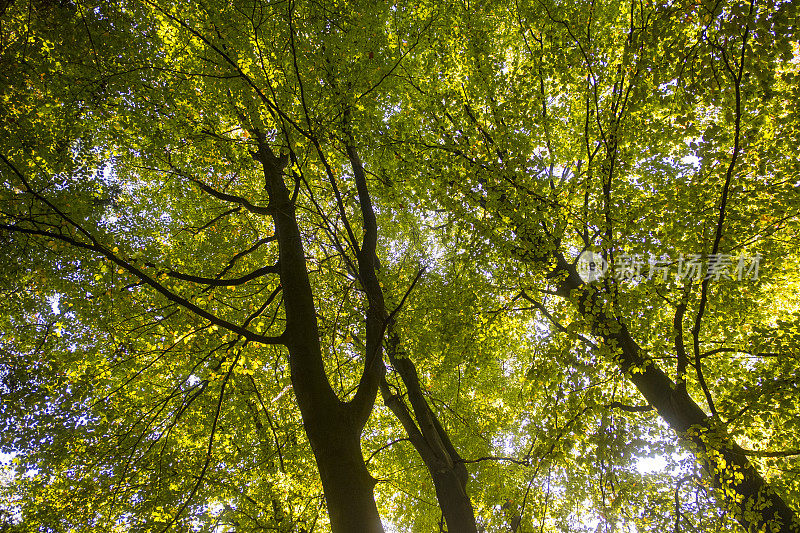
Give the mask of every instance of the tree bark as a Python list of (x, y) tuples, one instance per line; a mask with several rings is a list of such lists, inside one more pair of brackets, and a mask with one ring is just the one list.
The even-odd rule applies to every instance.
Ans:
[(361, 427), (354, 431), (352, 425), (340, 419), (330, 419), (320, 434), (309, 435), (323, 485), (332, 531), (352, 533), (380, 533), (384, 532), (373, 494), (375, 482), (366, 468), (360, 445)]
[(384, 402), (392, 411), (404, 427), (411, 443), (416, 449), (426, 466), (433, 481), (439, 505), (445, 519), (449, 531), (455, 533), (478, 533), (472, 504), (466, 489), (468, 474), (464, 463), (435, 414), (430, 408), (422, 393), (415, 366), (411, 360), (398, 354), (399, 341), (394, 331), (390, 330), (387, 343), (387, 353), (393, 366), (405, 384), (414, 415), (413, 417), (402, 398), (391, 393), (388, 383), (384, 380), (380, 386)]
[(432, 472), (437, 498), (445, 519), (449, 532), (456, 533), (477, 533), (477, 529), (472, 504), (466, 492), (463, 480), (452, 468), (439, 472)]
[(283, 179), (283, 169), (287, 161), (286, 157), (277, 157), (258, 134), (259, 150), (253, 157), (262, 164), (279, 251), (279, 271), (285, 297), (286, 328), (284, 335), (289, 357), (291, 378), (306, 433), (312, 446), (323, 487), (333, 533), (384, 533), (373, 494), (375, 482), (367, 470), (361, 450), (360, 439), (363, 427), (374, 403), (377, 385), (370, 400), (369, 391), (360, 391), (361, 402), (349, 404), (341, 401), (331, 387), (325, 373), (313, 295), (307, 271), (302, 241), (295, 214), (295, 207)]
[(616, 350), (617, 362), (621, 370), (633, 383), (648, 402), (678, 435), (686, 439), (698, 459), (728, 500), (738, 522), (748, 532), (800, 533), (800, 520), (797, 515), (749, 462), (743, 450), (738, 446), (713, 417), (708, 416), (687, 392), (684, 383), (677, 384), (650, 360), (645, 357), (624, 324), (604, 313), (597, 289), (583, 283), (574, 267), (560, 253), (552, 276), (558, 280), (558, 291), (561, 296), (576, 297), (579, 311), (590, 323), (593, 333), (603, 338), (606, 344)]

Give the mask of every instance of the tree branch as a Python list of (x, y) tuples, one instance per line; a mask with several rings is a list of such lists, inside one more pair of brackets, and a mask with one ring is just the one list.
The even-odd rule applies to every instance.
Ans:
[(250, 341), (268, 345), (285, 344), (284, 334), (277, 336), (267, 336), (255, 333), (233, 323), (218, 317), (194, 304), (188, 300), (174, 293), (159, 283), (154, 279), (132, 264), (117, 256), (107, 248), (99, 244), (90, 244), (78, 241), (70, 237), (42, 230), (37, 230), (4, 224), (0, 224), (0, 229), (32, 235), (44, 236), (67, 243), (74, 247), (89, 250), (100, 254), (153, 288), (169, 300), (206, 319), (213, 324), (238, 334)]

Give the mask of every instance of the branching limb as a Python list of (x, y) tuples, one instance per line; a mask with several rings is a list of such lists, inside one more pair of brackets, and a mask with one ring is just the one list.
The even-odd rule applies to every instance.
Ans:
[(265, 215), (271, 215), (274, 210), (270, 207), (256, 206), (244, 198), (219, 191), (199, 180), (174, 169), (175, 172), (192, 182), (205, 192), (218, 199), (223, 201), (238, 204), (254, 214)]
[(238, 334), (250, 341), (265, 344), (284, 344), (285, 340), (283, 335), (275, 336), (267, 336), (255, 333), (229, 321), (222, 319), (169, 290), (153, 278), (134, 265), (114, 253), (106, 247), (98, 243), (85, 243), (64, 235), (42, 230), (38, 230), (5, 224), (0, 224), (0, 228), (8, 231), (41, 236), (67, 243), (76, 248), (92, 251), (101, 255), (154, 289), (169, 300), (204, 318), (213, 324)]
[[(211, 278), (186, 274), (174, 271), (167, 271), (163, 273), (167, 276), (185, 281), (217, 287), (225, 287), (241, 285), (259, 277), (269, 274), (279, 274), (279, 265), (273, 265), (260, 268), (237, 278), (225, 279)], [(155, 267), (153, 263), (146, 263), (146, 266)]]
[[(717, 255), (723, 234), (728, 198), (735, 167), (740, 154), (741, 124), (742, 115), (741, 104), (741, 84), (742, 80), (749, 33), (749, 24), (745, 24), (745, 28), (742, 40), (741, 57), (736, 72), (726, 61), (726, 67), (733, 83), (735, 94), (734, 125), (734, 144), (721, 195), (719, 209), (718, 220), (711, 255)], [(712, 396), (703, 375), (702, 362), (700, 347), (700, 334), (703, 318), (707, 303), (709, 284), (711, 278), (707, 276), (702, 282), (700, 300), (694, 326), (692, 330), (694, 354), (694, 364), (698, 380), (706, 398), (711, 413), (716, 416), (717, 412)], [(748, 16), (752, 16), (755, 5), (755, 0), (750, 2), (750, 12)]]

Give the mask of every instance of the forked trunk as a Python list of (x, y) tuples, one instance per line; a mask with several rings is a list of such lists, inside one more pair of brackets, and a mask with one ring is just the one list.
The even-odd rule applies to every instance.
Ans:
[(368, 473), (360, 448), (361, 431), (372, 408), (377, 390), (377, 384), (370, 390), (362, 384), (357, 394), (359, 401), (346, 404), (341, 401), (332, 389), (325, 373), (313, 296), (307, 270), (301, 236), (295, 214), (295, 208), (283, 180), (283, 170), (287, 161), (287, 157), (276, 157), (256, 131), (260, 151), (253, 156), (262, 163), (279, 250), (280, 277), (285, 297), (286, 328), (284, 333), (285, 344), (288, 349), (292, 383), (306, 432), (313, 449), (323, 488), (333, 533), (384, 533), (373, 494), (374, 480)]

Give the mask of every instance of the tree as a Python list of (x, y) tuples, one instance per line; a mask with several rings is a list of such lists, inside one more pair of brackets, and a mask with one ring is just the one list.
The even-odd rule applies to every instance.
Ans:
[[(132, 111), (138, 99), (154, 95), (147, 82), (181, 85), (196, 67), (204, 80), (214, 79), (215, 72), (231, 71), (239, 83), (217, 86), (218, 103), (231, 112), (209, 117), (208, 129), (202, 126), (203, 112), (174, 87), (156, 97), (164, 107), (158, 112), (166, 122), (161, 140), (137, 130), (148, 123), (118, 125), (121, 113), (114, 113), (110, 125), (101, 116), (95, 126), (112, 128), (103, 148), (105, 158), (123, 142), (139, 133), (144, 142), (112, 157), (112, 178), (94, 175), (97, 203), (115, 206), (121, 188), (138, 189), (133, 195), (166, 187), (188, 200), (181, 189), (192, 186), (219, 206), (210, 208), (220, 214), (201, 224), (182, 228), (203, 242), (201, 232), (227, 217), (233, 231), (234, 252), (227, 256), (227, 266), (212, 276), (206, 252), (226, 254), (230, 249), (194, 249), (195, 261), (173, 255), (168, 270), (152, 262), (158, 236), (106, 219), (86, 217), (91, 205), (89, 198), (77, 198), (80, 208), (53, 196), (54, 180), (82, 180), (72, 169), (55, 166), (85, 163), (76, 145), (83, 138), (60, 138), (69, 151), (59, 162), (21, 165), (4, 155), (5, 170), (15, 178), (15, 191), (28, 206), (10, 213), (4, 228), (16, 236), (42, 237), (66, 245), (72, 254), (63, 259), (78, 270), (85, 261), (102, 257), (104, 273), (111, 267), (121, 277), (133, 302), (144, 285), (166, 301), (150, 312), (186, 310), (192, 315), (192, 330), (179, 336), (187, 340), (200, 331), (224, 330), (209, 353), (179, 374), (179, 385), (166, 385), (167, 397), (149, 401), (160, 407), (154, 416), (147, 412), (144, 432), (153, 424), (166, 426), (155, 438), (163, 458), (171, 436), (191, 404), (208, 389), (216, 390), (216, 408), (212, 409), (208, 442), (198, 475), (176, 510), (166, 515), (164, 531), (178, 521), (205, 480), (213, 454), (222, 404), (236, 372), (249, 373), (244, 363), (250, 343), (288, 348), (291, 382), (325, 490), (332, 528), (337, 531), (382, 531), (372, 492), (373, 481), (363, 463), (359, 435), (372, 409), (382, 372), (381, 339), (389, 317), (375, 271), (377, 226), (364, 175), (352, 138), (344, 144), (354, 178), (363, 226), (360, 240), (352, 230), (336, 180), (343, 161), (332, 161), (336, 154), (325, 153), (313, 118), (305, 107), (305, 126), (293, 121), (235, 60), (235, 43), (223, 36), (236, 8), (215, 20), (200, 12), (188, 23), (154, 3), (131, 9), (95, 8), (95, 19), (110, 32), (141, 17), (154, 17), (178, 32), (180, 41), (216, 54), (209, 65), (202, 65), (202, 56), (168, 57), (159, 66), (169, 71), (167, 76), (156, 75), (131, 87), (128, 94), (105, 95), (103, 103), (86, 111), (86, 115), (107, 113), (108, 103), (130, 111), (131, 123), (143, 119)], [(344, 402), (334, 392), (326, 376), (315, 307), (294, 202), (305, 179), (302, 158), (308, 157), (308, 150), (314, 150), (330, 181), (347, 234), (340, 243), (332, 225), (327, 227), (341, 257), (365, 291), (365, 354), (355, 393)], [(169, 120), (184, 121), (187, 117), (197, 125), (198, 144), (216, 148), (204, 153), (193, 146), (175, 147)], [(267, 288), (271, 291), (257, 310), (253, 303), (243, 309), (218, 293), (222, 287), (251, 287), (256, 280), (255, 297)], [(150, 69), (134, 59), (122, 55), (118, 65), (103, 64), (112, 60), (95, 49), (98, 74), (113, 79), (121, 69)], [(117, 352), (141, 353), (142, 347), (125, 346), (121, 337), (164, 320), (159, 315), (153, 323), (137, 324), (133, 329), (110, 332)], [(228, 279), (227, 271), (240, 270), (255, 248), (273, 241), (277, 244), (277, 253), (259, 254), (256, 264), (243, 274)], [(272, 313), (270, 324), (284, 325), (281, 334), (262, 334), (262, 313)], [(178, 219), (184, 206), (159, 205), (161, 220)], [(283, 27), (294, 47), (295, 8), (290, 6)], [(263, 182), (265, 205), (255, 205), (248, 194), (239, 195), (236, 190), (254, 191)], [(121, 252), (113, 232), (131, 230), (135, 235)], [(214, 43), (192, 26), (200, 20), (218, 33)], [(224, 137), (229, 126), (254, 142), (244, 143)], [(67, 23), (78, 24), (87, 18), (65, 7)], [(198, 156), (217, 168), (210, 176), (202, 176)], [(274, 234), (263, 238), (264, 223), (255, 217), (270, 217)], [(114, 394), (130, 385), (130, 379), (98, 401), (114, 403)], [(129, 450), (132, 457), (148, 438), (140, 433)], [(298, 53), (294, 51), (283, 66), (297, 72)], [(267, 138), (266, 129), (277, 127), (284, 141)], [(80, 108), (86, 105), (83, 94), (64, 105)], [(208, 86), (202, 106), (214, 105), (213, 90)], [(38, 36), (43, 53), (48, 54), (53, 44)], [(279, 311), (274, 304), (279, 293), (289, 293)], [(125, 311), (120, 311), (122, 324), (137, 319)], [(304, 23), (319, 24), (312, 12), (306, 12)], [(145, 247), (146, 256), (139, 258), (134, 251), (136, 245)], [(155, 358), (136, 371), (141, 374), (162, 357)], [(236, 222), (251, 225), (250, 231), (236, 231)], [(286, 152), (276, 153), (271, 145), (285, 143)], [(278, 274), (280, 281), (277, 285), (261, 278)], [(250, 155), (258, 164), (261, 174), (251, 171)], [(57, 67), (68, 59), (54, 54), (53, 62)], [(142, 419), (121, 426), (132, 432)], [(191, 265), (193, 274), (183, 273), (178, 265)], [(201, 379), (196, 373), (206, 364), (208, 375)], [(283, 176), (291, 178), (294, 191), (288, 190)], [(122, 28), (120, 37), (130, 36), (130, 26)], [(248, 238), (257, 244), (235, 248)], [(80, 193), (67, 187), (69, 199)], [(24, 214), (29, 205), (35, 210), (42, 212)], [(163, 506), (151, 511), (156, 519)], [(100, 367), (107, 354), (93, 363)], [(226, 310), (211, 309), (220, 302)], [(160, 347), (162, 356), (173, 349)]]
[[(686, 277), (685, 285), (654, 290), (638, 283), (642, 257), (658, 258), (667, 244), (691, 257), (690, 245), (706, 259), (730, 262), (734, 251), (751, 248), (755, 257), (777, 264), (784, 251), (780, 244), (748, 236), (746, 215), (763, 208), (753, 195), (731, 206), (735, 178), (746, 183), (737, 190), (759, 193), (780, 202), (797, 169), (772, 158), (774, 147), (765, 138), (779, 138), (785, 124), (763, 108), (786, 105), (769, 89), (796, 75), (788, 40), (770, 48), (788, 18), (782, 6), (698, 4), (682, 8), (637, 5), (584, 9), (541, 2), (531, 6), (517, 5), (517, 23), (508, 28), (482, 23), (497, 15), (489, 4), (479, 16), (465, 16), (471, 77), (458, 77), (442, 89), (429, 85), (405, 103), (426, 118), (413, 120), (426, 134), (410, 137), (418, 150), (432, 152), (434, 174), (447, 167), (448, 195), (437, 200), (464, 215), (510, 258), (540, 265), (553, 292), (573, 303), (583, 325), (601, 344), (591, 346), (615, 363), (677, 434), (688, 441), (708, 473), (722, 489), (738, 521), (748, 530), (797, 530), (797, 515), (752, 465), (752, 457), (737, 444), (729, 427), (755, 404), (742, 405), (718, 380), (713, 392), (704, 376), (705, 359), (717, 354), (744, 353), (760, 359), (764, 354), (741, 347), (753, 339), (719, 339), (727, 317), (709, 327), (705, 320), (708, 307), (722, 305), (733, 295), (722, 290), (712, 305), (712, 280), (729, 279), (734, 267)], [(705, 211), (680, 211), (686, 193), (679, 190), (671, 215), (704, 220), (694, 238), (641, 229), (668, 226), (667, 218), (648, 214), (671, 190), (674, 182), (663, 178), (665, 171), (694, 175), (687, 192), (698, 186), (720, 191)], [(632, 288), (616, 282), (612, 276), (596, 287), (581, 281), (568, 249), (590, 250), (597, 246), (619, 279), (634, 279)], [(674, 318), (641, 313), (660, 305), (659, 299), (674, 307)], [(676, 359), (676, 380), (667, 376), (656, 361)], [(683, 338), (688, 311), (693, 313), (691, 348)], [(526, 294), (527, 285), (521, 282), (522, 295), (549, 317), (547, 306)], [(784, 364), (794, 360), (793, 349), (770, 354)], [(786, 178), (776, 186), (767, 183), (767, 167)], [(687, 392), (687, 372), (690, 367), (696, 372), (693, 393)], [(660, 113), (680, 126), (673, 132), (666, 131)], [(640, 329), (648, 349), (637, 343), (631, 332)], [(773, 372), (775, 363), (767, 359), (759, 371)], [(698, 18), (692, 31), (677, 27)], [(672, 346), (660, 337), (671, 328)], [(703, 396), (708, 414), (692, 394)], [(720, 413), (715, 404), (728, 403), (727, 412)], [(736, 303), (738, 313), (751, 304)], [(445, 50), (443, 62), (455, 57)], [(658, 331), (659, 319), (669, 326)], [(777, 227), (762, 230), (771, 236)], [(765, 215), (772, 222), (781, 215)], [(710, 77), (710, 88), (700, 85)]]
[[(167, 10), (154, 4), (144, 6), (142, 13), (124, 9), (97, 13), (100, 19), (112, 18), (128, 23), (137, 16), (154, 16), (183, 34), (178, 41), (201, 45), (214, 56), (211, 70), (201, 65), (199, 76), (207, 80), (215, 78), (214, 68), (230, 72), (239, 82), (232, 84), (228, 82), (218, 88), (223, 107), (229, 108), (232, 115), (215, 117), (218, 122), (200, 132), (201, 136), (211, 137), (211, 144), (225, 143), (234, 144), (233, 149), (202, 154), (202, 157), (221, 157), (225, 161), (217, 164), (216, 172), (235, 174), (240, 172), (250, 174), (247, 150), (263, 169), (263, 176), (251, 176), (251, 182), (245, 182), (242, 176), (235, 176), (239, 187), (252, 190), (255, 182), (264, 181), (266, 193), (266, 205), (255, 205), (248, 194), (236, 195), (228, 184), (220, 185), (219, 177), (214, 185), (196, 174), (196, 170), (185, 170), (190, 159), (195, 165), (202, 150), (176, 150), (167, 140), (165, 159), (158, 153), (166, 147), (158, 141), (149, 146), (138, 145), (126, 155), (115, 155), (112, 170), (116, 175), (112, 178), (114, 195), (119, 196), (123, 182), (122, 173), (129, 170), (131, 182), (150, 181), (144, 174), (166, 172), (170, 178), (165, 182), (157, 175), (154, 186), (182, 187), (188, 185), (195, 187), (212, 199), (230, 205), (229, 209), (219, 208), (222, 214), (187, 228), (180, 228), (196, 235), (240, 212), (253, 216), (271, 216), (275, 234), (265, 238), (256, 233), (255, 246), (237, 248), (228, 258), (227, 265), (215, 276), (191, 274), (172, 269), (159, 271), (156, 277), (144, 268), (157, 268), (152, 259), (120, 252), (118, 246), (111, 246), (115, 239), (100, 227), (92, 227), (78, 221), (78, 217), (51, 201), (46, 192), (41, 192), (12, 160), (4, 157), (4, 162), (21, 186), (23, 193), (46, 209), (43, 217), (16, 215), (9, 217), (15, 222), (4, 226), (6, 230), (24, 235), (44, 237), (104, 257), (120, 275), (128, 273), (138, 280), (137, 285), (141, 284), (147, 286), (176, 306), (192, 313), (197, 318), (207, 320), (207, 327), (225, 330), (236, 335), (236, 338), (214, 347), (211, 354), (224, 349), (228, 354), (217, 360), (211, 370), (211, 379), (200, 380), (195, 373), (199, 365), (206, 363), (209, 357), (205, 357), (190, 369), (190, 374), (181, 377), (181, 386), (166, 389), (166, 399), (161, 398), (154, 403), (163, 405), (145, 427), (156, 423), (171, 400), (184, 396), (176, 410), (166, 412), (173, 417), (168, 423), (162, 454), (172, 432), (190, 405), (208, 388), (211, 381), (221, 380), (207, 448), (200, 472), (191, 486), (187, 497), (163, 528), (167, 529), (180, 517), (204, 482), (210, 465), (222, 406), (227, 386), (236, 380), (234, 373), (240, 366), (242, 359), (248, 357), (241, 351), (251, 343), (266, 345), (283, 345), (288, 348), (292, 382), (310, 442), (320, 468), (320, 474), (334, 530), (353, 531), (381, 530), (381, 526), (371, 493), (373, 481), (367, 472), (360, 452), (360, 434), (372, 408), (383, 368), (381, 353), (382, 349), (381, 340), (386, 329), (390, 327), (398, 307), (390, 315), (385, 307), (376, 272), (377, 223), (368, 192), (364, 170), (361, 165), (349, 119), (351, 102), (334, 102), (334, 110), (343, 110), (341, 117), (318, 132), (317, 117), (310, 115), (301, 79), (296, 80), (302, 102), (293, 112), (299, 112), (304, 123), (297, 122), (264, 91), (273, 83), (269, 80), (257, 80), (238, 63), (239, 52), (234, 50), (235, 43), (223, 37), (224, 25), (234, 24), (233, 12), (222, 14), (218, 20), (202, 20), (215, 29), (215, 39), (210, 40), (192, 26), (192, 22), (179, 19)], [(331, 245), (336, 253), (335, 261), (356, 279), (366, 295), (366, 302), (362, 302), (366, 319), (363, 370), (355, 392), (346, 402), (342, 401), (332, 389), (325, 374), (316, 310), (306, 269), (303, 242), (294, 212), (297, 195), (303, 182), (309, 189), (310, 201), (318, 212), (320, 227), (331, 235)], [(243, 286), (266, 275), (279, 275), (281, 283), (272, 288), (264, 304), (254, 312), (234, 320), (220, 317), (218, 312), (209, 311), (207, 305), (219, 300), (218, 296), (194, 294), (186, 298), (184, 290), (194, 291), (201, 287), (201, 293), (210, 293), (217, 288)], [(331, 23), (330, 19), (320, 19), (310, 10), (299, 15), (294, 6), (289, 6), (289, 11), (283, 14), (283, 32), (287, 35), (292, 48), (283, 65), (291, 75), (298, 75), (302, 52), (295, 49), (295, 24), (308, 24), (312, 26)], [(342, 217), (337, 223), (331, 222), (329, 215), (315, 198), (304, 172), (312, 172), (304, 161), (310, 153), (324, 169), (333, 197), (335, 217)], [(359, 239), (351, 225), (345, 203), (352, 205), (339, 191), (338, 178), (342, 163), (342, 154), (349, 164), (355, 185), (363, 228)], [(252, 269), (243, 275), (231, 279), (223, 277), (232, 267), (241, 265), (243, 256), (250, 255), (257, 248), (272, 241), (278, 245), (277, 258), (270, 265)], [(257, 324), (255, 333), (249, 325), (263, 313), (268, 311), (280, 293), (290, 293), (292, 297), (283, 301), (281, 317), (275, 309), (270, 324), (285, 322), (285, 330), (279, 335), (260, 335), (262, 323)], [(204, 59), (191, 55), (183, 58), (169, 57), (172, 66), (181, 65), (179, 69), (162, 67), (168, 74), (163, 78), (160, 74), (147, 81), (181, 85), (183, 76), (188, 76), (196, 61)], [(168, 95), (161, 111), (172, 118), (183, 119), (183, 113), (192, 108), (196, 118), (200, 106), (209, 106), (208, 93), (203, 96), (204, 102), (176, 99)], [(322, 137), (335, 133), (338, 129), (344, 137), (340, 144), (344, 154), (326, 152), (325, 144), (333, 144)], [(123, 130), (119, 136), (110, 140), (108, 145), (113, 146), (132, 134), (151, 139), (131, 123), (132, 128), (118, 128), (116, 123), (112, 123), (111, 128)], [(246, 138), (250, 138), (254, 141), (235, 147), (235, 139), (226, 139), (221, 131), (230, 124)], [(268, 140), (264, 130), (277, 127), (287, 152), (276, 155), (270, 144), (276, 142), (273, 130)], [(117, 68), (139, 72), (148, 68), (141, 63), (131, 64), (129, 58), (122, 56), (121, 64)], [(463, 488), (463, 474), (457, 487), (474, 529), (474, 519)], [(284, 171), (291, 161), (294, 190), (290, 193), (283, 181)], [(346, 78), (336, 77), (334, 81), (332, 69), (328, 72), (334, 92), (336, 83), (344, 83)], [(148, 93), (151, 87), (135, 85), (131, 101), (139, 97), (138, 88)], [(66, 229), (54, 232), (44, 229), (52, 219), (56, 220), (55, 225)], [(103, 400), (108, 399), (130, 384), (131, 380), (113, 389)], [(177, 285), (167, 286), (162, 280), (171, 279), (188, 283), (188, 287)], [(109, 78), (117, 75), (113, 68), (103, 67), (100, 72)], [(419, 408), (422, 402), (417, 383), (414, 398), (415, 408)], [(117, 198), (100, 199), (103, 204), (117, 207)], [(139, 435), (132, 446), (131, 455), (135, 454), (143, 435)], [(121, 161), (128, 157), (137, 161), (129, 168)], [(170, 347), (161, 349), (159, 359), (174, 349)], [(438, 425), (439, 438), (447, 439), (442, 426)], [(135, 374), (140, 374), (153, 365), (152, 360)], [(46, 41), (41, 43), (47, 52), (52, 44)], [(328, 46), (337, 45), (335, 36), (328, 41)], [(160, 518), (162, 505), (152, 512)], [(413, 373), (413, 366), (406, 362), (402, 365)], [(261, 38), (258, 27), (253, 34), (256, 40)], [(267, 116), (261, 116), (258, 106), (263, 106)], [(253, 391), (264, 406), (253, 381)], [(195, 330), (181, 338), (187, 339), (196, 334)], [(264, 55), (257, 55), (253, 58), (265, 62)], [(243, 365), (242, 369), (246, 376), (251, 369)], [(268, 127), (264, 123), (265, 118), (274, 121)], [(84, 104), (82, 95), (77, 103), (79, 108)], [(449, 467), (464, 470), (463, 465), (453, 465)], [(238, 100), (233, 93), (233, 89), (240, 92)], [(306, 145), (302, 148), (294, 147), (297, 142)], [(249, 22), (255, 24), (254, 15), (250, 15)], [(161, 219), (171, 218), (165, 211)], [(423, 432), (428, 433), (428, 425), (423, 425)], [(180, 209), (166, 208), (177, 214)], [(164, 109), (174, 109), (175, 116)], [(258, 428), (258, 414), (253, 414)], [(163, 433), (155, 437), (156, 441), (161, 440)], [(202, 19), (209, 13), (198, 13)], [(160, 46), (168, 47), (167, 43), (161, 41)], [(133, 428), (142, 420), (133, 421)], [(145, 340), (147, 348), (151, 348), (150, 342)], [(168, 135), (169, 128), (165, 128), (164, 135)], [(69, 144), (68, 140), (61, 139), (62, 143)], [(344, 391), (346, 397), (351, 391)], [(258, 49), (257, 54), (265, 54)], [(266, 69), (260, 74), (268, 74)]]
[[(772, 464), (791, 469), (795, 433), (775, 431), (768, 418), (794, 423), (797, 346), (790, 296), (773, 309), (762, 306), (797, 277), (763, 268), (757, 283), (724, 285), (714, 276), (664, 283), (622, 274), (633, 254), (760, 254), (762, 264), (781, 265), (794, 231), (794, 203), (796, 115), (789, 110), (798, 70), (792, 51), (789, 6), (515, 3), (385, 5), (234, 2), (177, 9), (148, 0), (120, 4), (16, 3), (3, 9), (3, 204), (4, 260), (3, 447), (17, 452), (21, 467), (6, 492), (23, 511), (20, 527), (89, 530), (315, 530), (329, 520), (332, 531), (382, 531), (381, 516), (426, 529), (470, 530), (576, 529), (576, 509), (597, 509), (606, 527), (664, 528), (664, 524), (638, 509), (653, 503), (674, 528), (730, 528), (713, 506), (727, 504), (745, 530), (796, 530), (797, 480), (791, 473), (775, 475)], [(657, 485), (630, 464), (658, 443), (655, 410), (682, 440), (662, 445), (691, 449), (720, 493), (700, 502), (705, 482), (693, 472)], [(589, 249), (601, 252), (615, 274), (598, 283), (583, 282), (570, 255)], [(737, 364), (748, 356), (747, 369), (769, 386), (748, 389)], [(694, 508), (680, 505), (691, 484), (699, 494)], [(763, 227), (751, 233), (751, 214), (759, 213)], [(385, 408), (373, 404), (380, 388)]]

